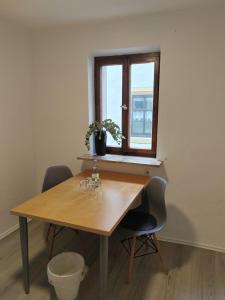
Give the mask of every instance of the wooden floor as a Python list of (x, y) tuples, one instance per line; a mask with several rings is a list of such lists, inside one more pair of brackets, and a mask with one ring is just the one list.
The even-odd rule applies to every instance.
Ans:
[[(134, 269), (135, 275), (132, 281), (128, 286), (125, 282), (127, 273), (128, 261), (127, 255), (122, 248), (119, 241), (120, 237), (116, 232), (110, 239), (109, 282), (109, 286), (108, 291), (110, 300), (210, 300), (225, 300), (225, 254), (215, 252), (186, 246), (167, 243), (161, 243), (162, 251), (167, 265), (169, 269), (169, 276), (164, 275), (157, 255), (148, 256), (136, 259)], [(31, 222), (29, 226), (31, 269), (31, 294), (25, 295), (23, 290), (22, 281), (21, 264), (18, 231), (8, 237), (0, 241), (0, 299), (3, 300), (41, 300), (56, 299), (53, 288), (48, 284), (46, 274), (47, 254), (43, 231), (43, 225), (37, 222)], [(85, 256), (89, 269), (87, 276), (81, 285), (78, 300), (95, 300), (99, 299), (99, 285), (98, 276), (99, 272), (98, 249), (98, 239), (96, 235), (81, 233), (81, 237), (83, 238), (86, 250)], [(60, 234), (56, 242), (56, 253), (68, 250), (77, 251), (84, 254), (79, 237), (73, 231), (68, 230)]]

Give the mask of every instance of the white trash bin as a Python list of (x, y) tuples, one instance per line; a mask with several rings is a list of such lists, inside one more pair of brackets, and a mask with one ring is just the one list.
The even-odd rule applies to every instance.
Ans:
[(80, 254), (73, 252), (65, 252), (56, 256), (49, 262), (47, 266), (47, 270), (48, 280), (50, 284), (54, 286), (56, 294), (59, 300), (73, 300), (77, 297), (79, 289), (80, 283), (84, 278), (86, 274), (87, 270), (84, 259)]

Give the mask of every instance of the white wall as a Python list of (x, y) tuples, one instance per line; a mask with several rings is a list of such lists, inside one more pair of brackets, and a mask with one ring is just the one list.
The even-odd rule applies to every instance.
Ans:
[(10, 215), (9, 210), (20, 202), (25, 200), (33, 195), (35, 190), (34, 167), (34, 155), (32, 129), (33, 124), (31, 90), (31, 59), (30, 36), (27, 30), (15, 24), (0, 20), (0, 146), (0, 237), (2, 237), (19, 222), (16, 217)]
[[(86, 151), (84, 145), (84, 136), (88, 123), (88, 61), (93, 53), (123, 48), (161, 48), (161, 68), (159, 110), (158, 157), (166, 159), (164, 167), (160, 170), (151, 169), (151, 174), (159, 173), (166, 175), (169, 181), (166, 197), (169, 215), (167, 228), (161, 235), (166, 239), (177, 240), (217, 249), (225, 249), (225, 240), (221, 231), (225, 226), (225, 161), (224, 157), (225, 149), (224, 133), (225, 129), (224, 115), (225, 107), (225, 13), (224, 7), (187, 11), (120, 19), (106, 22), (86, 24), (75, 27), (38, 30), (33, 34), (35, 98), (36, 128), (36, 158), (38, 185), (39, 190), (45, 168), (50, 164), (66, 163), (77, 173), (81, 165), (75, 158)], [(139, 167), (136, 172), (144, 172)]]

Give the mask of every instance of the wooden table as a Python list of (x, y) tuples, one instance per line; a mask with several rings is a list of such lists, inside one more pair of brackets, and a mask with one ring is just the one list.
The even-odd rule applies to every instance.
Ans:
[(25, 202), (11, 210), (12, 214), (19, 216), (21, 245), (25, 292), (28, 294), (30, 289), (29, 272), (28, 237), (27, 222), (27, 218), (42, 220), (47, 222), (97, 234), (100, 236), (100, 271), (101, 299), (106, 299), (107, 295), (108, 252), (108, 238), (113, 232), (123, 217), (132, 205), (145, 184), (149, 181), (149, 177), (145, 176), (116, 173), (112, 172), (100, 171), (100, 177), (102, 181), (101, 188), (94, 191), (89, 191), (85, 190), (80, 187), (80, 181), (90, 175), (91, 170), (87, 170), (75, 176), (47, 191)]

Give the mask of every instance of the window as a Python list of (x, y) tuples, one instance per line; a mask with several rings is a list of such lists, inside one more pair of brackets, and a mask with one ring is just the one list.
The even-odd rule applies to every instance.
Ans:
[(95, 110), (96, 120), (102, 120), (107, 118), (111, 119), (119, 125), (126, 139), (119, 145), (113, 140), (111, 136), (107, 135), (107, 152), (117, 154), (136, 155), (156, 157), (157, 137), (158, 103), (159, 85), (159, 69), (160, 53), (154, 52), (155, 53), (102, 57), (95, 57)]

